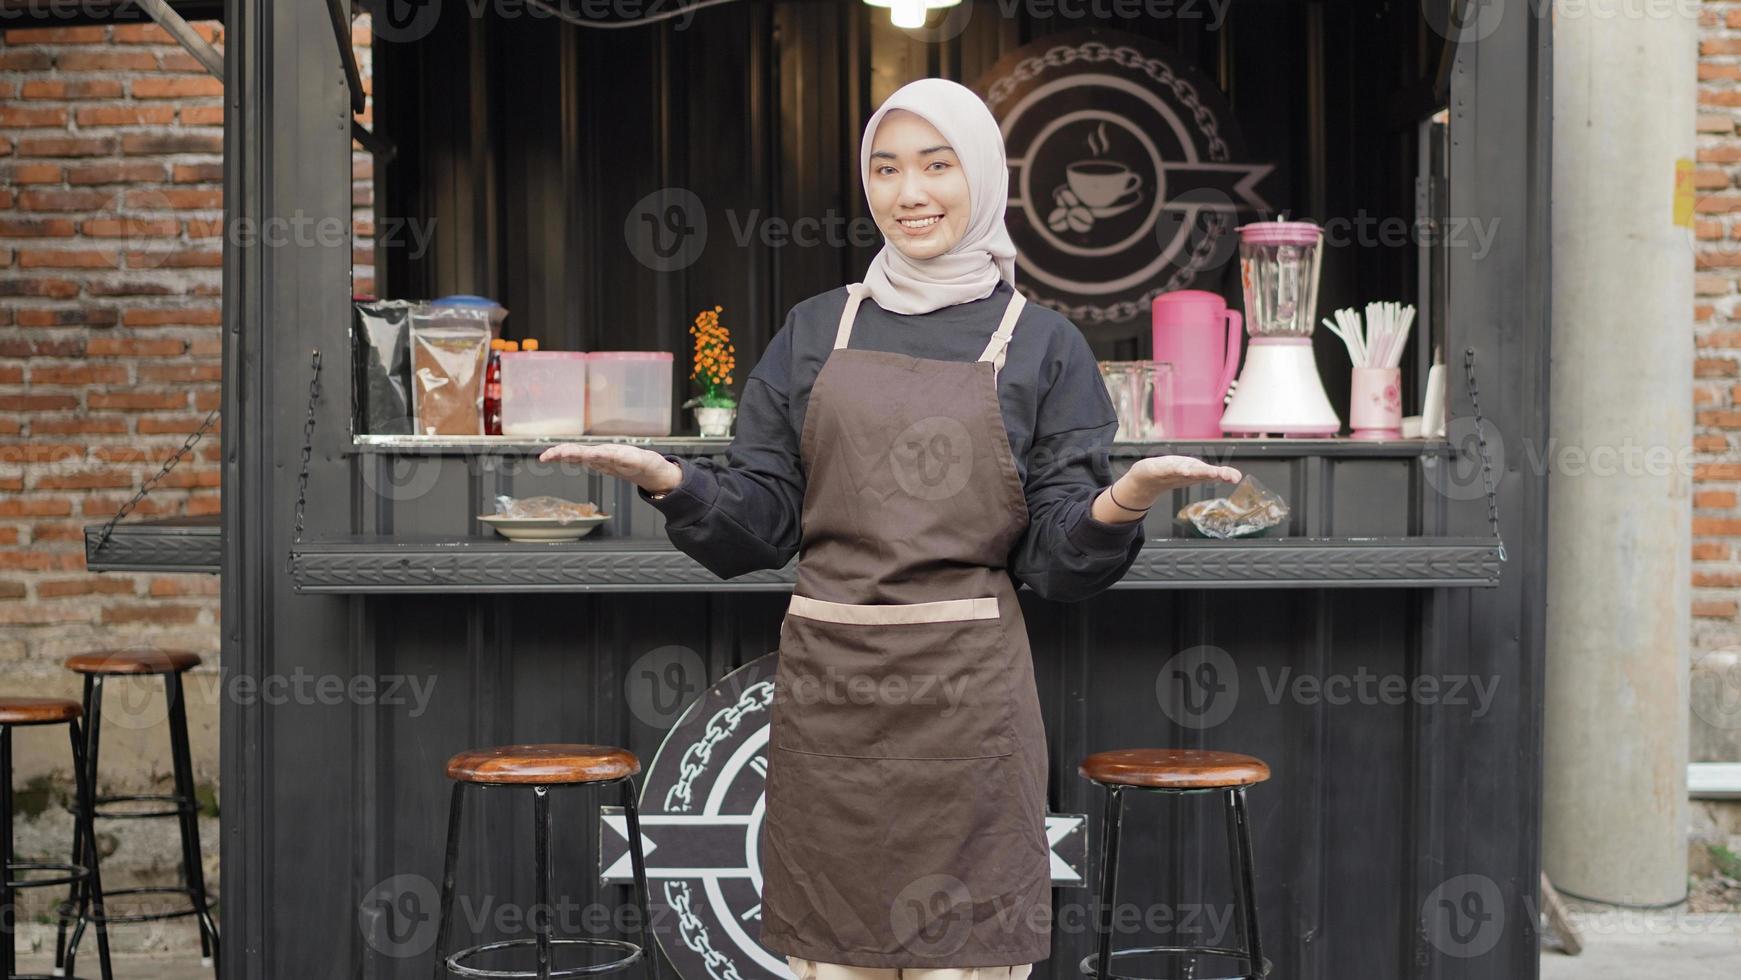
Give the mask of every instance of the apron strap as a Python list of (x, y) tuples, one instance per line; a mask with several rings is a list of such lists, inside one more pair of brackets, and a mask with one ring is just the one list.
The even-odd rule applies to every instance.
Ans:
[(858, 309), (868, 292), (863, 282), (850, 284), (848, 288), (848, 297), (838, 324), (834, 348), (839, 349), (847, 347), (848, 342)]
[(1007, 346), (1026, 301), (1024, 296), (1018, 291), (1013, 293), (1012, 297), (1008, 303), (998, 327), (989, 340), (985, 349), (978, 360), (992, 360), (994, 364), (994, 379), (1003, 366)]

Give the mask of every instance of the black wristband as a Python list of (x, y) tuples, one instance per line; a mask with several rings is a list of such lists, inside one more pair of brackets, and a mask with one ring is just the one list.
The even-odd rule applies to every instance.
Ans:
[(1135, 508), (1130, 508), (1118, 502), (1112, 491), (1112, 484), (1107, 487), (1107, 494), (1111, 502), (1116, 506), (1127, 511), (1137, 513), (1145, 513), (1152, 508), (1152, 504), (1148, 507), (1139, 509)]

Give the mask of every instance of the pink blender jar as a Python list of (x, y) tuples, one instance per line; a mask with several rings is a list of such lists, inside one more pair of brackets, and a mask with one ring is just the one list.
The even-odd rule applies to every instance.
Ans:
[(1237, 385), (1219, 424), (1228, 435), (1335, 436), (1342, 422), (1330, 404), (1316, 367), (1312, 343), (1324, 239), (1321, 227), (1308, 221), (1278, 221), (1248, 224), (1239, 228), (1241, 271), (1249, 342)]
[[(1242, 316), (1237, 310), (1229, 309), (1220, 295), (1201, 290), (1182, 290), (1157, 295), (1152, 304), (1153, 360), (1172, 363), (1174, 436), (1184, 439), (1218, 438), (1222, 435), (1220, 424), (1226, 394), (1238, 368), (1241, 342)], [(1156, 418), (1164, 417), (1158, 409)]]

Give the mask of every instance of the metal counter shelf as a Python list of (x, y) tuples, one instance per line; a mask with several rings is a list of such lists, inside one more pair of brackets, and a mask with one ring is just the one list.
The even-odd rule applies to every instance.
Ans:
[[(484, 592), (499, 593), (589, 592), (753, 591), (776, 592), (792, 588), (796, 563), (722, 580), (662, 539), (626, 537), (589, 538), (567, 543), (529, 544), (489, 538), (348, 536), (302, 542), (292, 547), (291, 576), (296, 592), (336, 594)], [(1501, 566), (1496, 541), (1486, 538), (1293, 538), (1230, 540), (1150, 538), (1130, 571), (1114, 589), (1490, 587), (1498, 584)]]
[[(602, 444), (619, 443), (636, 445), (681, 456), (706, 456), (726, 453), (732, 439), (688, 436), (635, 437), (629, 436), (585, 436), (554, 438), (525, 438), (509, 436), (477, 436), (355, 435), (348, 450), (357, 454), (534, 456), (553, 445), (564, 443)], [(1121, 441), (1112, 443), (1112, 458), (1134, 458), (1162, 454), (1180, 454), (1217, 458), (1266, 456), (1401, 457), (1449, 455), (1456, 450), (1446, 439), (1359, 440), (1344, 438), (1225, 438), (1149, 442)]]
[(102, 538), (103, 524), (95, 524), (85, 527), (86, 567), (91, 572), (190, 572), (219, 573), (221, 562), (222, 530), (219, 514), (117, 523), (106, 541)]

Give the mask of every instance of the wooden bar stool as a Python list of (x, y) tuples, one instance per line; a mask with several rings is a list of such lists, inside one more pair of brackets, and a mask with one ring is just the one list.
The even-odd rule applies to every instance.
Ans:
[[(435, 951), (435, 977), (537, 978), (541, 980), (607, 973), (625, 969), (637, 959), (645, 957), (648, 980), (658, 980), (657, 951), (651, 943), (649, 900), (633, 779), (641, 768), (638, 757), (623, 748), (585, 744), (521, 744), (462, 752), (449, 760), (445, 773), (453, 781)], [(549, 856), (550, 821), (549, 792), (553, 787), (606, 785), (621, 782), (640, 925), (640, 943), (600, 938), (554, 938), (548, 914), (533, 923), (535, 937), (484, 943), (446, 954), (455, 883), (465, 786), (529, 789), (533, 793), (536, 908), (548, 911), (553, 872)], [(476, 968), (461, 962), (476, 955), (530, 946), (535, 949), (535, 971), (513, 971)], [(624, 951), (622, 955), (602, 963), (558, 969), (551, 963), (554, 946), (600, 947)]]
[[(15, 861), (13, 836), (12, 731), (17, 727), (57, 724), (68, 725), (75, 785), (74, 835), (93, 856), (96, 852), (90, 813), (91, 790), (83, 757), (84, 748), (79, 719), (83, 711), (77, 702), (63, 699), (24, 697), (0, 697), (0, 836), (4, 837), (4, 873), (0, 875), (0, 956), (0, 974), (20, 980), (48, 980), (49, 975), (21, 975), (16, 972), (15, 928), (16, 924), (16, 892), (20, 889), (70, 884), (76, 887), (83, 883), (94, 910), (101, 977), (112, 980), (109, 944), (103, 915), (104, 901), (97, 862), (60, 864)], [(15, 872), (52, 871), (62, 874), (38, 879), (14, 879)], [(71, 976), (70, 959), (63, 974), (58, 972), (53, 976)], [(74, 937), (75, 944), (85, 924), (81, 921)]]
[[(216, 968), (218, 933), (208, 908), (198, 829), (198, 804), (192, 768), (182, 674), (202, 662), (195, 653), (145, 650), (83, 653), (67, 658), (65, 668), (83, 676), (83, 713), (87, 719), (84, 758), (87, 782), (93, 795), (92, 819), (178, 819), (181, 851), (181, 880), (179, 885), (126, 888), (108, 892), (109, 899), (124, 895), (172, 895), (186, 897), (189, 907), (107, 916), (99, 908), (94, 915), (79, 883), (74, 882), (67, 898), (57, 910), (56, 974), (70, 973), (85, 922), (125, 923), (196, 917), (200, 931), (202, 966)], [(104, 681), (110, 678), (135, 678), (161, 676), (164, 682), (175, 792), (164, 794), (96, 796)], [(83, 861), (83, 843), (75, 840), (72, 860), (75, 865)], [(68, 922), (76, 922), (70, 943), (66, 942)]]
[[(1263, 761), (1246, 755), (1212, 751), (1156, 749), (1127, 749), (1097, 753), (1083, 758), (1078, 773), (1107, 791), (1101, 838), (1101, 905), (1097, 926), (1097, 952), (1081, 960), (1080, 973), (1103, 980), (1138, 980), (1111, 973), (1113, 958), (1159, 954), (1229, 957), (1239, 962), (1244, 972), (1221, 980), (1251, 980), (1268, 976), (1271, 964), (1262, 954), (1253, 882), (1252, 853), (1244, 788), (1269, 779), (1269, 768)], [(1177, 795), (1216, 792), (1223, 793), (1231, 871), (1244, 946), (1152, 946), (1113, 951), (1111, 922), (1115, 899), (1123, 790), (1128, 789)], [(1195, 977), (1195, 962), (1189, 975)]]

